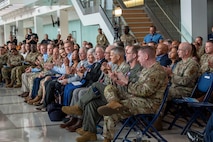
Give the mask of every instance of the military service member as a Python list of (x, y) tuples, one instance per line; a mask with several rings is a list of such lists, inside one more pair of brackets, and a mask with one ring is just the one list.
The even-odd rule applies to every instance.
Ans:
[(101, 28), (99, 28), (98, 31), (99, 33), (96, 38), (97, 45), (99, 45), (106, 48), (107, 47), (109, 43), (106, 36), (105, 37), (105, 33), (104, 35)]
[(134, 36), (129, 33), (130, 29), (129, 30), (129, 26), (125, 26), (124, 29), (124, 33), (120, 38), (120, 39), (124, 44), (124, 46), (128, 45), (132, 45), (137, 42), (136, 41), (136, 40)]
[(200, 68), (198, 63), (193, 59), (192, 58), (192, 46), (188, 42), (184, 42), (180, 44), (178, 50), (178, 55), (182, 60), (178, 62), (176, 66), (173, 71), (167, 69), (167, 73), (171, 76), (171, 82), (172, 84), (169, 90), (168, 100), (170, 100), (174, 98), (179, 98), (191, 96), (190, 95), (196, 83)]
[(23, 60), (24, 60), (23, 56), (19, 54), (19, 52), (14, 48), (11, 49), (11, 54), (9, 59), (8, 57), (7, 65), (2, 68), (2, 77), (5, 81), (5, 82), (7, 86), (10, 82), (10, 77), (11, 71), (14, 67), (19, 66), (21, 65)]
[[(35, 48), (29, 44), (25, 44), (25, 46), (30, 46), (30, 50), (31, 49), (30, 53), (28, 53), (21, 66), (18, 66), (12, 69), (11, 74), (11, 81), (9, 85), (6, 86), (10, 88), (13, 87), (17, 88), (21, 87), (21, 76), (23, 72), (24, 74), (24, 72), (27, 67), (35, 65), (36, 58), (37, 58), (39, 54), (36, 49), (37, 48)], [(13, 84), (16, 83), (16, 85)]]
[(3, 67), (3, 66), (7, 64), (7, 61), (8, 57), (6, 53), (6, 49), (2, 46), (0, 48), (0, 82), (2, 82), (2, 75), (1, 70)]
[(209, 72), (213, 72), (213, 70), (212, 66), (209, 66), (209, 64), (213, 62), (212, 60), (213, 58), (213, 41), (207, 41), (205, 45), (205, 54), (201, 56), (200, 63), (201, 68), (200, 66), (200, 72), (201, 74), (208, 71)]
[(104, 94), (108, 102), (108, 104), (104, 106), (98, 107), (98, 112), (102, 115), (104, 115), (104, 130), (103, 135), (105, 139), (104, 142), (110, 142), (114, 137), (114, 128), (119, 121), (128, 117), (132, 115), (143, 113), (155, 113), (159, 107), (163, 98), (163, 95), (167, 85), (168, 81), (167, 75), (163, 68), (155, 59), (155, 49), (151, 47), (147, 46), (139, 47), (138, 54), (138, 60), (140, 64), (145, 68), (139, 73), (138, 81), (135, 82), (123, 76), (118, 75), (116, 80), (121, 80), (122, 84), (128, 86), (128, 95), (120, 97), (119, 92), (112, 90), (105, 89)]

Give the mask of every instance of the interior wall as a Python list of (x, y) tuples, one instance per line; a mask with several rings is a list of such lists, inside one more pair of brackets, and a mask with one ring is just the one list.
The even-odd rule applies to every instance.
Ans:
[(213, 26), (213, 1), (211, 0), (207, 0), (207, 7), (208, 11), (207, 9), (208, 12), (207, 12), (208, 26), (207, 24), (208, 30), (208, 35), (211, 31), (211, 27)]

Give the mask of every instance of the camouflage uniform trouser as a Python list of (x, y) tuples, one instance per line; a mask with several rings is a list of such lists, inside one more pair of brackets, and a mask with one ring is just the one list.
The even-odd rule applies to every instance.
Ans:
[(192, 90), (186, 90), (186, 88), (184, 87), (172, 87), (172, 85), (169, 89), (167, 101), (169, 101), (173, 99), (185, 97), (189, 97), (191, 94)]
[(2, 75), (2, 79), (10, 79), (10, 78), (12, 67), (3, 67), (1, 71)]
[[(108, 102), (112, 100), (118, 101), (120, 103), (125, 107), (127, 108), (125, 112), (117, 114), (114, 114), (110, 116), (104, 116), (103, 132), (103, 136), (108, 139), (113, 139), (114, 137), (115, 131), (115, 127), (116, 125), (119, 121), (129, 117), (129, 116), (141, 113), (155, 113), (158, 108), (158, 107), (153, 108), (152, 102), (146, 100), (146, 99), (139, 97), (132, 96), (130, 95), (126, 97), (126, 99), (121, 100), (118, 98), (122, 96), (119, 96), (124, 93), (119, 93), (115, 86), (109, 85), (105, 88), (104, 93), (104, 95)], [(124, 97), (123, 94), (122, 97)]]
[(21, 80), (22, 73), (24, 73), (26, 68), (28, 67), (25, 65), (22, 66), (20, 66), (14, 67), (11, 71), (11, 80), (17, 81), (16, 82), (16, 84), (21, 84), (22, 81)]

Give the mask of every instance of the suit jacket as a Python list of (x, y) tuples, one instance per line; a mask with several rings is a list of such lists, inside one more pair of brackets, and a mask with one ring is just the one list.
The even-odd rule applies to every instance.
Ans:
[(106, 59), (102, 59), (102, 60), (93, 64), (91, 68), (87, 73), (85, 77), (82, 78), (86, 80), (86, 81), (83, 86), (83, 87), (87, 87), (91, 85), (93, 83), (97, 81), (98, 81), (98, 80), (102, 73), (101, 68), (101, 66), (103, 62), (107, 62), (107, 61)]
[(161, 66), (165, 66), (166, 67), (171, 64), (171, 60), (168, 58), (168, 54), (164, 54), (164, 55), (157, 56), (157, 60), (160, 64)]

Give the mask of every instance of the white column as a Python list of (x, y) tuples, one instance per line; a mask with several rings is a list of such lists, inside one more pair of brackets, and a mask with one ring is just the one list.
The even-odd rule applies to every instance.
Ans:
[(16, 37), (18, 41), (18, 42), (22, 42), (25, 38), (23, 25), (23, 21), (16, 21), (16, 29), (17, 29), (16, 33)]
[(59, 26), (58, 30), (61, 35), (61, 37), (64, 41), (66, 39), (69, 33), (69, 28), (68, 21), (69, 23), (68, 19), (68, 15), (67, 11), (63, 10), (58, 10), (57, 13), (57, 17), (59, 17), (60, 24), (60, 28)]
[(4, 43), (4, 26), (1, 26), (0, 29), (0, 45), (3, 45)]
[(181, 40), (184, 41), (193, 42), (194, 39), (198, 36), (199, 36), (203, 37), (204, 41), (204, 43), (207, 39), (207, 0), (182, 0), (180, 1), (181, 7), (181, 31), (185, 38), (182, 37)]
[(9, 39), (10, 33), (11, 32), (10, 29), (10, 25), (5, 24), (4, 27), (4, 41), (3, 41), (6, 45), (6, 43)]
[(39, 40), (38, 42), (42, 42), (41, 41), (44, 37), (45, 32), (44, 34), (43, 31), (43, 18), (38, 16), (34, 16), (34, 28), (35, 32), (34, 30), (33, 32), (38, 34)]

